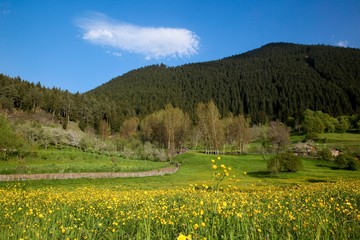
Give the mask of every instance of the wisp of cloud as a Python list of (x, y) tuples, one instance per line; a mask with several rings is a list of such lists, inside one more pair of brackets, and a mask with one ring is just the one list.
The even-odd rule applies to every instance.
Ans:
[(98, 14), (93, 14), (88, 17), (78, 19), (76, 23), (78, 27), (82, 30), (82, 39), (94, 44), (108, 47), (116, 49), (118, 51), (124, 51), (144, 55), (146, 59), (157, 59), (165, 57), (188, 57), (197, 54), (199, 46), (199, 37), (191, 31), (183, 28), (148, 27), (138, 26), (131, 24), (119, 22), (109, 18), (103, 14), (97, 13)]
[(349, 44), (347, 40), (342, 40), (338, 42), (337, 45), (337, 46), (342, 47), (348, 47), (348, 43)]

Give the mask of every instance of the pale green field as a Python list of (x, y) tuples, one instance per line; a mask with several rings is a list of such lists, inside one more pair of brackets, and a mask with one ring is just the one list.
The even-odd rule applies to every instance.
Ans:
[(16, 158), (11, 159), (7, 161), (0, 161), (0, 174), (20, 174), (27, 173), (25, 174), (46, 173), (67, 173), (90, 172), (137, 172), (158, 169), (169, 166), (169, 163), (163, 162), (156, 162), (150, 161), (125, 159), (115, 155), (110, 156), (106, 155), (101, 155), (94, 153), (87, 153), (74, 148), (66, 148), (61, 150), (55, 149), (43, 150), (39, 150), (34, 154), (20, 160)]

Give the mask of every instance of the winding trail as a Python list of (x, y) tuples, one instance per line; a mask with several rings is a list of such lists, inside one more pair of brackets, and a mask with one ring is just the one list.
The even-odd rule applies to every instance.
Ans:
[(176, 167), (167, 167), (155, 170), (140, 172), (105, 172), (83, 173), (56, 173), (34, 174), (18, 174), (0, 175), (0, 181), (14, 181), (29, 180), (52, 179), (70, 179), (89, 178), (93, 179), (98, 178), (117, 178), (136, 177), (140, 177), (161, 176), (175, 173), (180, 169), (177, 165)]

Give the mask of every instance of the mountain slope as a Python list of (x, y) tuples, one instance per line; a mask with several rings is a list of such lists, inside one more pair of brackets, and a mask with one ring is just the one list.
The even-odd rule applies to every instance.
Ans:
[(107, 98), (114, 102), (117, 108), (122, 114), (124, 118), (133, 115), (143, 116), (164, 107), (168, 102), (181, 108), (193, 116), (196, 104), (213, 99), (223, 115), (228, 112), (246, 114), (251, 116), (254, 122), (263, 122), (267, 119), (279, 119), (283, 120), (290, 116), (298, 117), (306, 109), (320, 110), (335, 116), (360, 112), (360, 50), (327, 46), (303, 45), (284, 43), (272, 43), (252, 51), (215, 61), (183, 65), (178, 67), (167, 67), (163, 65), (150, 66), (135, 70), (118, 77), (85, 94), (101, 99)]

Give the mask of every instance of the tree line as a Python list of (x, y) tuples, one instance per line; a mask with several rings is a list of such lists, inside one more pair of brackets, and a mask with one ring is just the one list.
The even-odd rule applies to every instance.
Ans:
[(87, 126), (93, 128), (100, 132), (102, 121), (108, 122), (112, 119), (118, 119), (119, 115), (115, 114), (116, 108), (114, 103), (107, 99), (100, 101), (91, 96), (78, 93), (73, 94), (68, 91), (57, 88), (47, 88), (41, 85), (41, 83), (33, 83), (23, 80), (19, 77), (13, 78), (0, 74), (0, 109), (4, 111), (14, 111), (19, 110), (36, 114), (37, 113), (43, 111), (51, 114), (53, 122), (61, 121), (65, 130), (70, 120), (71, 121), (77, 122), (83, 131)]
[[(360, 129), (360, 117), (356, 115), (334, 117), (320, 111), (305, 110), (300, 121), (295, 125), (293, 119), (289, 119), (286, 123), (279, 121), (271, 121), (266, 124), (254, 124), (249, 116), (241, 115), (233, 115), (230, 111), (225, 117), (221, 116), (218, 108), (212, 100), (206, 103), (199, 103), (196, 107), (196, 119), (194, 123), (188, 114), (178, 107), (168, 104), (163, 109), (154, 112), (141, 119), (137, 117), (131, 117), (123, 121), (118, 134), (111, 134), (109, 124), (104, 119), (100, 123), (100, 131), (97, 137), (87, 134), (83, 134), (70, 130), (63, 130), (52, 127), (48, 124), (42, 124), (37, 121), (22, 121), (15, 123), (16, 127), (12, 128), (6, 118), (0, 115), (0, 151), (2, 160), (15, 153), (20, 149), (24, 152), (28, 152), (31, 146), (43, 147), (68, 145), (87, 151), (107, 153), (117, 151), (126, 158), (152, 159), (162, 161), (172, 157), (184, 148), (190, 148), (208, 153), (233, 153), (240, 154), (248, 152), (280, 152), (287, 149), (291, 131), (300, 131), (307, 134), (307, 139), (317, 140), (320, 133), (327, 132), (344, 132), (350, 129)], [(248, 149), (250, 142), (258, 142), (258, 149)], [(41, 113), (30, 113), (34, 115)]]

